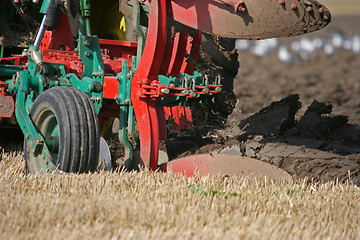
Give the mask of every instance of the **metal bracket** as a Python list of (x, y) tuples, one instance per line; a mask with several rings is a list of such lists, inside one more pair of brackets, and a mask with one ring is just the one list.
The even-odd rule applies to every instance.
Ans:
[(118, 136), (119, 134), (119, 140), (120, 144), (124, 147), (125, 152), (124, 159), (126, 169), (131, 169), (132, 167), (133, 153), (133, 149), (130, 143), (127, 138), (127, 129), (130, 122), (130, 128), (133, 123), (134, 114), (133, 113), (133, 108), (130, 112), (130, 107), (132, 108), (131, 100), (130, 95), (131, 91), (131, 87), (132, 73), (128, 69), (128, 64), (127, 60), (123, 60), (122, 65), (122, 71), (118, 74), (117, 78), (119, 82), (119, 94), (116, 101), (120, 106), (120, 113), (119, 118), (120, 122), (119, 131)]
[(18, 122), (23, 132), (28, 143), (29, 154), (33, 154), (35, 158), (38, 157), (45, 168), (49, 171), (55, 171), (56, 167), (51, 156), (49, 149), (41, 135), (37, 131), (28, 113), (25, 105), (26, 99), (26, 92), (21, 90), (26, 89), (30, 85), (31, 77), (27, 70), (23, 70), (20, 74), (20, 78), (19, 81), (21, 86), (17, 88), (16, 96), (15, 113)]

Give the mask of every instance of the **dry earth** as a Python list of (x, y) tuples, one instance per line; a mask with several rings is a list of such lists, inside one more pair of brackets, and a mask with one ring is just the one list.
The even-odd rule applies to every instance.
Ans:
[[(169, 144), (168, 148), (172, 158), (205, 152), (228, 153), (253, 157), (273, 164), (283, 169), (295, 177), (308, 177), (323, 181), (329, 181), (337, 179), (345, 179), (350, 175), (355, 184), (360, 184), (360, 67), (360, 54), (339, 47), (333, 55), (327, 55), (322, 51), (318, 51), (310, 55), (306, 61), (298, 61), (290, 63), (278, 61), (278, 51), (273, 51), (270, 55), (263, 57), (256, 56), (249, 50), (239, 52), (239, 58), (240, 67), (235, 79), (225, 75), (225, 84), (228, 89), (233, 89), (236, 99), (235, 107), (232, 113), (228, 118), (225, 128), (219, 131), (215, 128), (220, 125), (209, 124), (210, 131), (198, 132), (192, 136), (187, 136), (176, 139), (175, 144)], [(334, 32), (340, 32), (346, 37), (350, 38), (356, 34), (360, 34), (359, 22), (360, 16), (335, 16), (329, 26), (323, 30), (304, 36), (310, 39), (319, 37), (325, 40), (330, 40)], [(218, 99), (219, 108), (211, 109), (216, 112), (207, 118), (212, 120), (219, 115), (224, 116), (224, 109), (232, 105), (230, 95)], [(280, 39), (281, 44), (289, 47), (292, 42), (301, 38), (297, 37), (289, 39)], [(203, 109), (199, 107), (194, 115), (201, 115)], [(177, 148), (181, 143), (182, 149)], [(204, 124), (204, 117), (200, 120)]]

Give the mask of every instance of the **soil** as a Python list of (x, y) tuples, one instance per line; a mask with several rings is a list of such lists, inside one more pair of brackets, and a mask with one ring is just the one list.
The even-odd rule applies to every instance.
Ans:
[[(206, 108), (199, 107), (194, 109), (195, 122), (200, 123), (195, 131), (170, 139), (167, 148), (170, 159), (187, 156), (192, 154), (213, 153), (222, 153), (246, 156), (270, 163), (284, 170), (297, 179), (305, 177), (321, 181), (344, 180), (349, 179), (360, 186), (360, 54), (339, 48), (333, 55), (326, 55), (323, 51), (319, 51), (309, 56), (308, 60), (289, 63), (278, 61), (277, 50), (265, 57), (257, 57), (249, 51), (238, 52), (238, 60), (241, 65), (235, 78), (228, 66), (222, 67), (212, 63), (208, 72), (220, 72), (224, 79), (225, 88), (235, 94), (235, 98), (230, 94), (225, 94), (216, 101), (217, 109), (212, 106), (212, 110), (204, 112)], [(317, 37), (324, 39), (330, 39), (333, 32), (339, 32), (350, 38), (355, 34), (360, 34), (359, 24), (360, 16), (334, 16), (329, 26), (323, 30), (304, 36), (311, 39)], [(300, 37), (280, 39), (281, 44), (288, 46)], [(206, 61), (217, 62), (205, 53), (201, 57)], [(225, 114), (232, 111), (223, 111), (234, 106), (232, 113), (228, 116)]]

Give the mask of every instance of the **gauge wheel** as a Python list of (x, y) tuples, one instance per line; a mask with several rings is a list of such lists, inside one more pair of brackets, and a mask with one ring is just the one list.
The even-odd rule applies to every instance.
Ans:
[[(100, 140), (98, 120), (94, 105), (88, 96), (84, 93), (72, 87), (55, 87), (41, 93), (36, 99), (30, 111), (30, 116), (36, 128), (43, 138), (49, 149), (53, 162), (57, 169), (66, 172), (71, 172), (82, 173), (96, 170), (98, 164)], [(46, 169), (46, 164), (44, 163), (43, 156), (36, 156), (30, 151), (26, 138), (24, 141), (24, 155), (26, 162), (26, 169), (31, 173), (39, 172)]]

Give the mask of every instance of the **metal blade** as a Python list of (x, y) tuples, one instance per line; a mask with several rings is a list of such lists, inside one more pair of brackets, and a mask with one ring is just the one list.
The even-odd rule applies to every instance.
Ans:
[(222, 175), (237, 176), (253, 176), (262, 177), (266, 176), (275, 179), (291, 179), (290, 175), (283, 170), (276, 167), (268, 163), (266, 163), (256, 159), (236, 155), (222, 154), (202, 154), (200, 155), (195, 155), (173, 160), (161, 165), (160, 167), (161, 171), (167, 172), (180, 173), (185, 176), (190, 177), (195, 175), (204, 176), (212, 176), (220, 174)]
[(100, 137), (100, 141), (99, 158), (99, 164), (98, 169), (107, 170), (111, 170), (112, 166), (110, 149), (106, 141), (103, 137)]
[[(183, 24), (202, 31), (225, 37), (241, 39), (261, 39), (277, 37), (286, 37), (299, 35), (324, 28), (331, 21), (331, 16), (328, 9), (315, 0), (226, 0), (171, 0), (171, 12), (175, 20)], [(240, 2), (242, 4), (239, 9)]]

